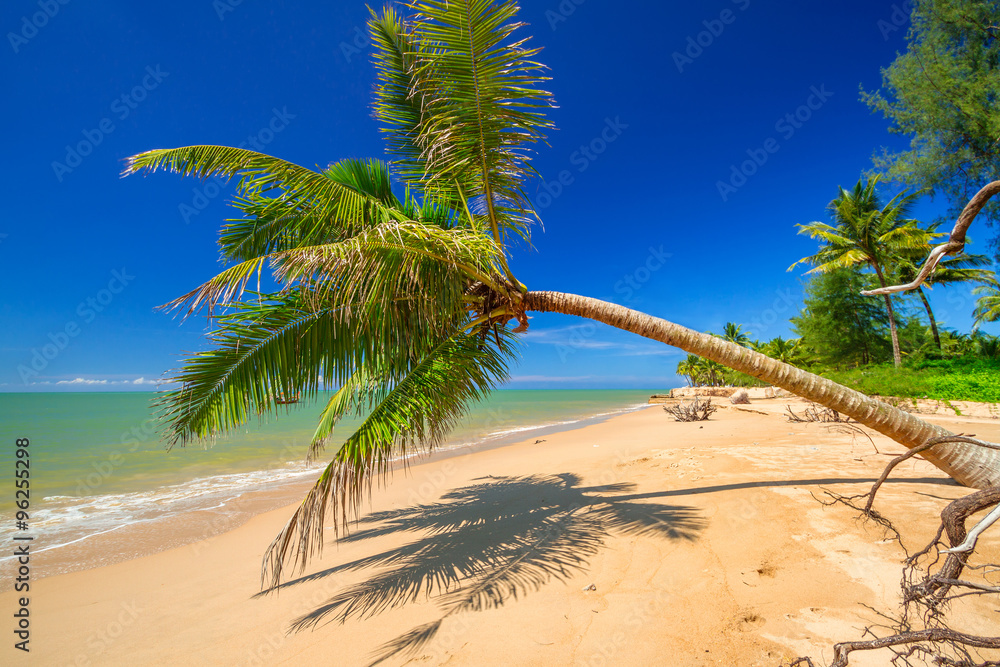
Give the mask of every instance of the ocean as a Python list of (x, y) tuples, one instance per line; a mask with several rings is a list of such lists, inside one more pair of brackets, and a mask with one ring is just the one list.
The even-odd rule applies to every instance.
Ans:
[[(7, 541), (16, 533), (14, 482), (16, 438), (29, 438), (30, 500), (27, 531), (19, 534), (34, 536), (33, 553), (50, 552), (74, 545), (75, 552), (98, 536), (129, 528), (132, 536), (140, 524), (153, 534), (157, 525), (201, 509), (223, 513), (236, 496), (309, 483), (362, 419), (348, 416), (337, 427), (325, 457), (310, 465), (303, 459), (326, 395), (295, 405), (267, 423), (252, 425), (203, 445), (167, 448), (159, 437), (151, 403), (154, 393), (0, 393), (0, 420), (5, 441), (6, 491), (0, 494), (0, 515), (5, 516), (0, 532)], [(440, 450), (496, 446), (582, 425), (645, 406), (651, 390), (500, 390), (470, 411)], [(0, 557), (0, 565), (8, 565), (9, 557)]]

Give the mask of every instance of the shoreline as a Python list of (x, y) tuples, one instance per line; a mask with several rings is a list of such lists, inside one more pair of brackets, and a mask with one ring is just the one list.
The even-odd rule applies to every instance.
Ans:
[[(286, 479), (257, 481), (257, 487), (227, 495), (212, 490), (194, 499), (189, 510), (144, 518), (74, 537), (71, 541), (40, 548), (33, 553), (58, 552), (56, 558), (46, 557), (39, 559), (33, 576), (42, 578), (97, 568), (185, 546), (238, 528), (257, 515), (278, 509), (293, 507), (311, 487), (323, 466), (315, 465), (309, 469), (297, 471), (280, 468), (230, 474), (245, 476), (264, 476), (275, 472), (286, 475)], [(583, 428), (624, 414), (649, 409), (650, 405), (631, 405), (619, 409), (570, 420), (522, 427), (487, 434), (476, 440), (459, 444), (449, 443), (430, 453), (415, 453), (392, 462), (392, 473), (428, 463), (514, 445), (530, 439)], [(164, 487), (160, 490), (192, 486), (229, 475), (222, 474)], [(4, 573), (15, 558), (6, 555), (0, 559), (0, 573)], [(0, 579), (0, 593), (11, 590), (14, 585), (9, 577)], [(199, 501), (211, 504), (204, 507)]]
[[(260, 556), (289, 516), (290, 504), (252, 517), (239, 527), (183, 546), (115, 564), (31, 581), (32, 662), (48, 664), (185, 664), (193, 658), (208, 664), (259, 665), (328, 662), (335, 646), (338, 664), (394, 666), (416, 661), (431, 665), (663, 664), (665, 655), (676, 665), (774, 665), (798, 655), (828, 655), (833, 642), (859, 638), (859, 628), (877, 619), (869, 609), (892, 612), (897, 604), (901, 551), (845, 508), (825, 508), (814, 499), (825, 489), (851, 494), (866, 490), (888, 459), (869, 444), (815, 424), (788, 424), (780, 415), (788, 398), (718, 411), (707, 423), (677, 423), (655, 406), (535, 440), (422, 462), (375, 490), (361, 522), (339, 543), (329, 534), (325, 551), (287, 581), (279, 594), (259, 596)], [(902, 467), (879, 494), (884, 507), (913, 545), (932, 536), (941, 506), (968, 493), (927, 462), (913, 460)], [(987, 635), (996, 613), (974, 599), (956, 609), (962, 628)], [(1000, 441), (999, 423), (950, 416), (941, 421), (972, 423), (982, 437)], [(984, 558), (1000, 561), (1000, 540), (986, 532), (979, 547)], [(0, 651), (7, 664), (29, 664), (7, 644)], [(0, 608), (14, 609), (15, 592), (0, 593)], [(902, 449), (874, 434), (880, 452)]]

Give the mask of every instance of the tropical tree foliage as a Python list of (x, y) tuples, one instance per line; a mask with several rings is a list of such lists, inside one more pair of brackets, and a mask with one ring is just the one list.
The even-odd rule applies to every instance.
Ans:
[(795, 332), (800, 338), (797, 348), (802, 360), (819, 368), (840, 368), (875, 363), (891, 358), (891, 345), (888, 340), (888, 313), (874, 300), (859, 293), (871, 285), (855, 267), (833, 269), (812, 275), (805, 287), (803, 308), (799, 315), (791, 319)]
[[(867, 180), (862, 179), (850, 190), (841, 188), (838, 196), (828, 205), (834, 225), (818, 222), (797, 225), (800, 233), (819, 240), (821, 245), (818, 253), (798, 260), (788, 270), (803, 262), (815, 266), (808, 273), (825, 272), (857, 265), (867, 266), (873, 270), (881, 287), (888, 286), (887, 278), (895, 257), (925, 251), (930, 248), (930, 242), (939, 234), (923, 227), (909, 215), (920, 193), (900, 193), (883, 206), (877, 191), (879, 177), (875, 176)], [(888, 294), (883, 296), (889, 324), (894, 363), (897, 367), (902, 363), (892, 297)]]
[(982, 285), (973, 289), (973, 294), (978, 297), (973, 315), (974, 319), (974, 330), (978, 330), (981, 325), (988, 322), (995, 322), (1000, 320), (1000, 284), (993, 282), (993, 283)]
[[(560, 292), (530, 291), (515, 278), (508, 262), (510, 242), (529, 238), (533, 211), (523, 185), (533, 174), (528, 153), (551, 126), (544, 114), (554, 101), (541, 87), (547, 79), (528, 40), (520, 35), (516, 3), (481, 0), (410, 0), (406, 18), (391, 7), (372, 14), (370, 25), (378, 74), (374, 107), (394, 162), (347, 160), (316, 171), (252, 151), (211, 145), (154, 150), (130, 158), (125, 173), (165, 170), (197, 177), (235, 179), (237, 218), (223, 226), (219, 241), (227, 268), (167, 306), (188, 315), (206, 310), (219, 324), (209, 338), (214, 348), (191, 355), (174, 378), (179, 386), (160, 397), (167, 441), (182, 444), (219, 433), (259, 416), (274, 415), (286, 400), (316, 395), (321, 388), (337, 388), (322, 410), (309, 454), (319, 457), (340, 417), (351, 412), (364, 416), (361, 425), (333, 454), (316, 483), (267, 552), (263, 574), (265, 585), (276, 586), (291, 561), (302, 566), (322, 545), (327, 512), (333, 512), (335, 529), (343, 529), (372, 485), (399, 457), (434, 447), (469, 406), (503, 382), (516, 355), (517, 335), (528, 327), (526, 312), (554, 312), (590, 318), (685, 350), (705, 360), (696, 364), (716, 380), (729, 368), (826, 404), (912, 447), (948, 432), (834, 383), (769, 358), (754, 350), (607, 302)], [(946, 445), (924, 455), (965, 484), (981, 486), (1000, 481), (1000, 461), (964, 445)], [(248, 283), (268, 269), (279, 286), (271, 293), (249, 292)], [(405, 195), (397, 196), (393, 178), (405, 185)]]
[(750, 338), (751, 332), (744, 332), (742, 326), (731, 322), (727, 322), (724, 327), (721, 337), (726, 340), (740, 346), (749, 347), (751, 340)]
[[(951, 285), (972, 283), (987, 284), (995, 282), (995, 273), (986, 267), (992, 264), (991, 260), (985, 255), (963, 253), (956, 255), (950, 255), (941, 260), (933, 274), (924, 282), (930, 289), (935, 285)], [(894, 282), (909, 283), (916, 278), (927, 255), (926, 250), (914, 248), (895, 257), (894, 270), (895, 275)], [(937, 322), (922, 283), (914, 290), (927, 314), (931, 332), (938, 349), (942, 348)], [(929, 226), (929, 233), (936, 233), (936, 225)]]
[[(875, 155), (875, 167), (891, 180), (919, 189), (928, 188), (945, 196), (955, 215), (983, 184), (1000, 178), (1000, 109), (996, 102), (1000, 97), (1000, 42), (997, 38), (997, 27), (1000, 23), (1000, 3), (977, 0), (915, 0), (912, 4), (911, 27), (907, 35), (907, 47), (890, 66), (882, 71), (883, 85), (879, 91), (861, 93), (864, 101), (891, 121), (891, 131), (910, 137), (909, 150)], [(992, 222), (998, 221), (998, 209), (995, 203), (983, 210)]]

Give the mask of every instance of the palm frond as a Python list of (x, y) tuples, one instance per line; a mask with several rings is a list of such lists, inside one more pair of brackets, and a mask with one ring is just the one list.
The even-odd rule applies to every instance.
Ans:
[[(248, 281), (268, 263), (273, 267), (276, 278), (287, 285), (300, 282), (310, 287), (315, 301), (330, 305), (377, 301), (384, 303), (407, 298), (420, 301), (457, 304), (468, 281), (475, 281), (496, 287), (502, 283), (507, 261), (495, 243), (484, 235), (464, 229), (447, 229), (416, 222), (387, 222), (340, 241), (317, 246), (295, 247), (248, 260), (228, 268), (190, 292), (164, 305), (165, 310), (185, 309), (185, 317), (202, 308), (212, 309), (229, 304), (241, 297)], [(455, 305), (444, 310), (455, 312)]]
[[(300, 243), (349, 236), (362, 222), (398, 220), (403, 217), (386, 197), (374, 196), (356, 187), (354, 182), (341, 182), (344, 170), (335, 170), (331, 173), (314, 171), (275, 157), (239, 148), (209, 145), (147, 151), (128, 158), (123, 175), (164, 170), (205, 179), (216, 176), (228, 179), (239, 176), (236, 189), (241, 198), (236, 202), (254, 221), (286, 220), (285, 228), (294, 224)], [(248, 230), (245, 224), (230, 233), (238, 233), (234, 238), (222, 238), (224, 254), (232, 253), (232, 259), (245, 259), (259, 252), (260, 246), (242, 247), (239, 242), (244, 241)]]
[(507, 367), (514, 355), (511, 334), (498, 335), (498, 347), (493, 347), (476, 335), (457, 333), (443, 341), (403, 374), (384, 373), (375, 366), (366, 366), (364, 372), (373, 378), (385, 378), (376, 382), (377, 387), (359, 385), (348, 389), (341, 401), (343, 405), (362, 405), (368, 401), (375, 402), (371, 413), (340, 448), (297, 510), (266, 552), (262, 572), (262, 583), (270, 588), (277, 586), (289, 561), (303, 569), (312, 555), (321, 551), (326, 513), (330, 510), (335, 518), (335, 531), (346, 527), (350, 516), (357, 514), (360, 503), (375, 479), (386, 476), (393, 461), (401, 459), (416, 449), (426, 451), (438, 445), (473, 403), (480, 400), (508, 377)]
[(495, 240), (502, 244), (508, 230), (528, 238), (526, 222), (532, 210), (521, 184), (533, 172), (528, 159), (531, 144), (543, 139), (552, 124), (543, 114), (554, 105), (551, 94), (539, 88), (547, 79), (544, 66), (533, 60), (540, 49), (527, 46), (527, 39), (516, 39), (512, 34), (524, 24), (515, 22), (518, 8), (514, 1), (495, 3), (485, 0), (413, 0), (407, 4), (416, 14), (409, 22), (386, 10), (372, 22), (379, 81), (376, 91), (375, 115), (387, 124), (391, 150), (399, 157), (402, 174), (422, 184), (430, 192), (452, 192), (450, 199), (465, 198), (473, 209), (479, 206), (490, 223)]
[[(315, 202), (303, 202), (302, 198), (285, 196), (273, 197), (251, 192), (234, 200), (233, 205), (244, 214), (243, 218), (227, 220), (221, 231), (219, 242), (225, 259), (240, 261), (298, 246), (323, 244), (347, 238), (388, 219), (408, 219), (406, 212), (391, 188), (391, 179), (388, 165), (382, 161), (348, 159), (333, 164), (318, 174), (343, 187), (327, 191), (327, 195), (339, 198), (340, 202), (329, 202), (319, 205)], [(331, 210), (335, 210), (340, 217), (323, 219)]]
[(1000, 284), (995, 281), (991, 284), (981, 285), (973, 288), (972, 293), (978, 296), (973, 314), (974, 321), (973, 328), (973, 332), (977, 332), (984, 323), (1000, 321)]
[(365, 354), (363, 342), (366, 338), (342, 313), (331, 309), (311, 311), (305, 308), (301, 295), (295, 292), (238, 305), (233, 313), (217, 318), (220, 327), (207, 336), (214, 348), (191, 355), (172, 380), (181, 384), (179, 388), (163, 392), (156, 401), (166, 426), (164, 436), (171, 445), (209, 437), (246, 423), (253, 418), (274, 411), (281, 396), (315, 393), (321, 383), (331, 385), (341, 379), (336, 370), (351, 367)]

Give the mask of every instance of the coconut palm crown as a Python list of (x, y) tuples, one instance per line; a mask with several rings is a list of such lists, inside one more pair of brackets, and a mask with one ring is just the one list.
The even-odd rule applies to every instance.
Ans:
[[(808, 272), (823, 272), (862, 264), (867, 265), (874, 271), (882, 288), (887, 286), (887, 276), (897, 256), (910, 256), (914, 251), (926, 253), (932, 240), (943, 235), (921, 227), (918, 221), (910, 218), (910, 213), (921, 192), (907, 193), (902, 191), (883, 206), (877, 191), (879, 180), (877, 175), (867, 180), (862, 179), (850, 190), (841, 187), (838, 195), (828, 206), (834, 224), (815, 222), (797, 225), (800, 233), (820, 241), (821, 247), (816, 254), (800, 259), (788, 269), (807, 262), (815, 267)], [(897, 367), (902, 363), (895, 314), (891, 298), (885, 294), (884, 299), (889, 318), (894, 361)]]
[[(277, 412), (290, 397), (311, 397), (326, 387), (337, 388), (321, 411), (308, 455), (320, 457), (340, 417), (353, 412), (365, 418), (341, 446), (265, 555), (261, 584), (276, 587), (289, 564), (301, 567), (321, 548), (327, 512), (337, 531), (345, 528), (376, 480), (384, 478), (394, 460), (435, 447), (468, 408), (506, 380), (529, 312), (556, 312), (589, 318), (678, 347), (839, 410), (911, 447), (948, 432), (880, 402), (736, 344), (607, 302), (571, 294), (529, 290), (514, 276), (508, 261), (511, 241), (530, 241), (530, 221), (536, 216), (523, 186), (531, 178), (530, 151), (552, 126), (544, 114), (555, 102), (542, 88), (548, 77), (521, 30), (515, 2), (410, 0), (406, 18), (391, 7), (372, 14), (370, 22), (377, 79), (374, 108), (393, 161), (345, 160), (316, 171), (252, 151), (215, 145), (153, 150), (129, 158), (125, 174), (165, 169), (186, 175), (235, 179), (237, 217), (223, 224), (218, 240), (228, 268), (165, 307), (188, 315), (205, 310), (218, 324), (209, 336), (213, 348), (190, 355), (158, 400), (167, 442), (184, 445)], [(980, 487), (1000, 481), (1000, 458), (962, 445), (942, 445), (926, 457), (963, 483)], [(249, 292), (248, 283), (268, 269), (279, 287), (271, 293)], [(401, 197), (393, 187), (394, 180), (406, 188)]]

